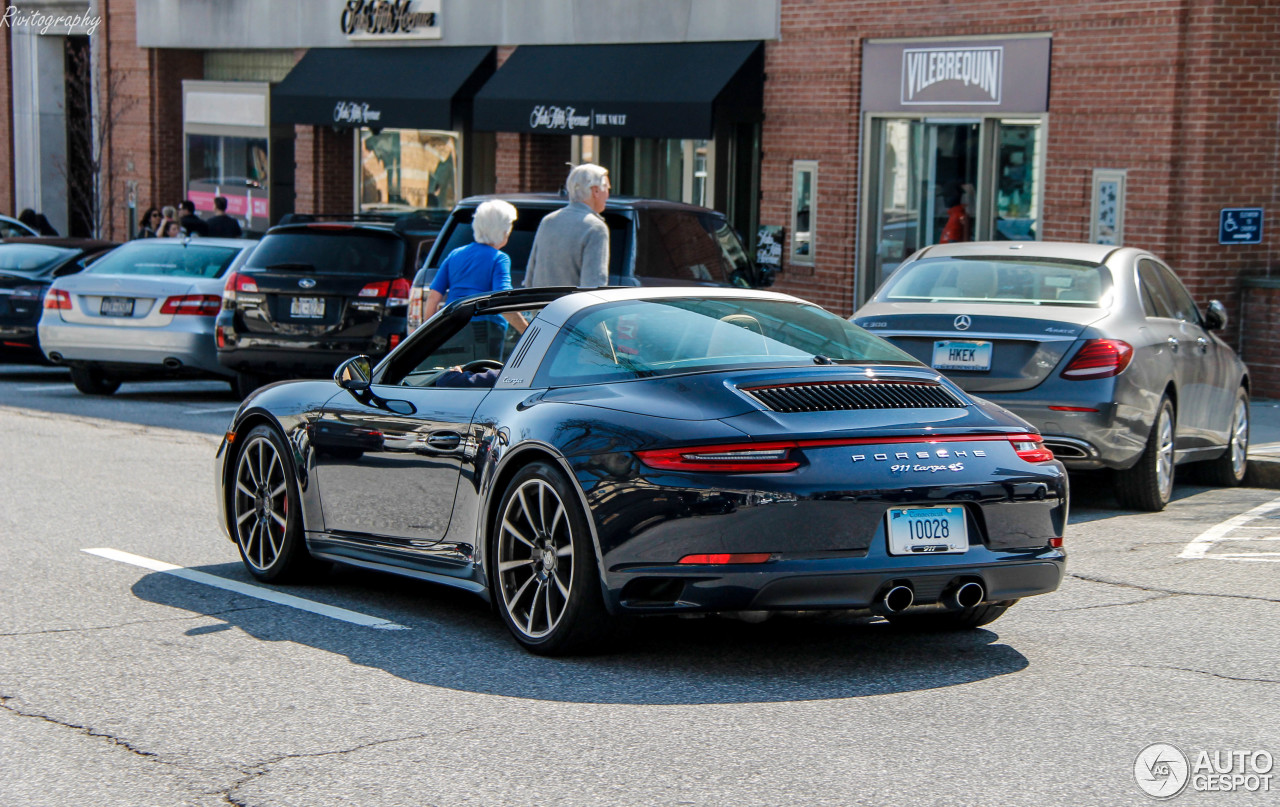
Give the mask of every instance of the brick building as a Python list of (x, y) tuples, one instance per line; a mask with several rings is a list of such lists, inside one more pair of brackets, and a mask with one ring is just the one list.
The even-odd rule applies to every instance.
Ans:
[[(461, 194), (555, 189), (569, 161), (591, 159), (610, 167), (615, 191), (680, 199), (722, 209), (752, 244), (764, 228), (783, 244), (777, 287), (849, 314), (911, 250), (937, 240), (948, 207), (959, 198), (969, 209), (976, 238), (1098, 240), (1147, 247), (1171, 262), (1200, 301), (1221, 297), (1234, 318), (1227, 337), (1238, 339), (1243, 278), (1280, 275), (1269, 221), (1260, 245), (1219, 245), (1219, 215), (1223, 208), (1262, 208), (1273, 217), (1280, 185), (1280, 3), (1251, 0), (1068, 0), (1036, 9), (1002, 0), (860, 0), (671, 0), (471, 4), (461, 0), (415, 0), (412, 31), (387, 32), (387, 17), (353, 15), (346, 1), (96, 0), (97, 31), (0, 27), (0, 84), (12, 98), (0, 126), (0, 211), (56, 207), (56, 177), (33, 181), (31, 169), (59, 153), (48, 123), (52, 107), (31, 104), (55, 80), (48, 37), (85, 38), (118, 95), (119, 121), (110, 129), (108, 173), (114, 188), (107, 234), (125, 236), (130, 190), (140, 209), (190, 196), (207, 208), (215, 191), (236, 199), (240, 215), (259, 229), (286, 211), (335, 211), (429, 204), (445, 207)], [(68, 2), (29, 2), (20, 8), (72, 9)]]

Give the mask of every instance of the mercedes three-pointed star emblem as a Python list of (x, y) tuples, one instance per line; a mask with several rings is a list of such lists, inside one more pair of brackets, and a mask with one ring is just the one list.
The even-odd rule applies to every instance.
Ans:
[(971, 318), (967, 315), (960, 315), (955, 318), (954, 323), (955, 328), (962, 331), (967, 330), (971, 327)]

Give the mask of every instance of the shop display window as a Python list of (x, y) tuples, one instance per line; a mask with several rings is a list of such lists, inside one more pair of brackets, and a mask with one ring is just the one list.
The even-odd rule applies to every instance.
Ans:
[(361, 212), (423, 210), (450, 211), (460, 197), (459, 135), (454, 132), (404, 129), (389, 129), (375, 130), (364, 128), (359, 131), (358, 145), (358, 199)]
[(186, 139), (187, 197), (194, 203), (199, 214), (206, 218), (213, 214), (215, 196), (224, 196), (228, 201), (227, 213), (240, 221), (244, 230), (262, 232), (269, 226), (268, 139), (260, 138), (199, 134), (187, 134)]
[(792, 264), (811, 265), (815, 262), (816, 252), (816, 192), (818, 164), (814, 161), (795, 161), (793, 169), (790, 258)]

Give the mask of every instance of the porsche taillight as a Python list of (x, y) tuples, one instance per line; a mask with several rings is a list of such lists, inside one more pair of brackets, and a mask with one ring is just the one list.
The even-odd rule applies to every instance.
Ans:
[(716, 445), (681, 448), (644, 450), (637, 452), (640, 460), (651, 468), (666, 470), (730, 473), (762, 473), (791, 471), (800, 466), (799, 460), (793, 458), (790, 453), (799, 446), (794, 442)]
[(1133, 347), (1122, 340), (1104, 339), (1092, 339), (1085, 343), (1060, 374), (1062, 378), (1070, 380), (1088, 380), (1116, 376), (1127, 367), (1133, 356)]
[(1042, 438), (1038, 435), (1028, 433), (1012, 435), (1008, 438), (1018, 456), (1025, 461), (1035, 463), (1053, 461), (1054, 456), (1051, 450), (1044, 446)]

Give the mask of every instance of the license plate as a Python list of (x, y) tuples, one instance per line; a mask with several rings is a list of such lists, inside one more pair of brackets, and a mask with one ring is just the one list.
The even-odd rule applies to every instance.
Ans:
[(935, 341), (934, 346), (932, 366), (940, 370), (970, 370), (985, 371), (991, 369), (992, 343), (980, 341), (948, 341)]
[(134, 298), (112, 297), (103, 297), (100, 306), (100, 315), (112, 317), (132, 317), (134, 310)]
[(887, 512), (890, 555), (957, 554), (966, 552), (969, 545), (964, 507), (960, 505), (911, 508), (892, 508)]
[(324, 316), (325, 312), (325, 300), (322, 298), (310, 297), (297, 297), (292, 299), (290, 315), (297, 318), (319, 318)]

